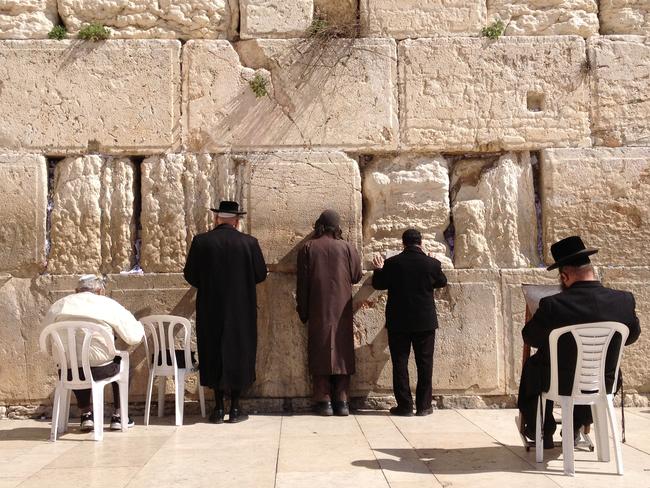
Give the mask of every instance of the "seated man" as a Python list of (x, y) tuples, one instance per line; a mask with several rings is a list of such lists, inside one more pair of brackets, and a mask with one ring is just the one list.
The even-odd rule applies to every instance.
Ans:
[[(114, 335), (115, 332), (127, 345), (131, 346), (139, 344), (144, 336), (144, 329), (141, 323), (127, 310), (117, 302), (105, 296), (104, 284), (102, 278), (94, 275), (84, 275), (80, 278), (75, 294), (69, 295), (60, 299), (51, 306), (43, 322), (44, 326), (63, 321), (84, 321), (102, 325)], [(106, 345), (102, 337), (93, 337), (90, 346), (90, 359), (91, 371), (95, 380), (100, 380), (113, 376), (119, 372), (121, 357), (109, 357)], [(80, 426), (82, 431), (91, 431), (94, 426), (91, 404), (91, 389), (74, 391), (81, 414)], [(112, 383), (115, 410), (110, 423), (111, 430), (121, 430), (121, 415), (119, 407), (119, 388), (116, 382)], [(78, 357), (81, 358), (81, 341), (77, 341)], [(128, 427), (134, 426), (133, 421), (129, 418)]]
[[(530, 321), (525, 324), (522, 333), (524, 342), (539, 349), (524, 364), (520, 383), (518, 405), (524, 419), (524, 434), (531, 439), (535, 439), (536, 414), (541, 392), (547, 391), (550, 385), (550, 370), (549, 335), (552, 330), (566, 326), (592, 322), (611, 321), (623, 323), (630, 329), (626, 345), (634, 343), (640, 335), (640, 326), (635, 311), (635, 301), (632, 293), (606, 288), (597, 280), (588, 256), (597, 253), (596, 249), (586, 249), (579, 236), (572, 236), (553, 244), (550, 249), (555, 262), (547, 270), (559, 268), (562, 292), (542, 299), (537, 310)], [(569, 395), (572, 390), (577, 351), (574, 339), (569, 336), (562, 336), (558, 342), (558, 388), (561, 395)], [(611, 341), (606, 360), (605, 373), (606, 386), (609, 393), (615, 388), (613, 384), (618, 352), (621, 346), (621, 334), (615, 334)], [(552, 414), (553, 402), (548, 401), (543, 428), (544, 448), (553, 448), (553, 435), (556, 429), (556, 422)], [(593, 423), (590, 406), (575, 406), (574, 411), (574, 434), (576, 438), (580, 427)]]

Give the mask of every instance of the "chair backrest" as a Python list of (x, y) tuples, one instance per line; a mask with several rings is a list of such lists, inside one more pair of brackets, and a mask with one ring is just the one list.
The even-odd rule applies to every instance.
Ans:
[[(91, 342), (94, 336), (101, 336), (110, 356), (114, 358), (116, 354), (113, 335), (101, 325), (89, 322), (79, 321), (62, 321), (53, 323), (45, 327), (39, 336), (40, 350), (47, 353), (48, 338), (52, 346), (51, 354), (55, 359), (60, 370), (60, 380), (69, 388), (75, 389), (82, 388), (90, 388), (92, 377), (89, 354)], [(78, 357), (77, 346), (81, 340), (81, 358)], [(80, 379), (79, 368), (79, 362), (83, 372), (84, 380)], [(70, 370), (71, 379), (68, 378), (68, 370)]]
[(606, 358), (609, 346), (615, 333), (620, 333), (622, 337), (621, 345), (617, 359), (614, 381), (614, 385), (616, 385), (623, 348), (629, 332), (628, 327), (623, 324), (615, 322), (598, 322), (567, 326), (551, 331), (549, 338), (551, 378), (549, 393), (558, 396), (558, 359), (557, 346), (559, 338), (565, 334), (572, 334), (576, 343), (577, 351), (576, 365), (573, 386), (572, 396), (580, 396), (602, 394), (606, 394), (605, 376)]
[[(153, 352), (153, 366), (171, 367), (176, 368), (177, 364), (175, 352), (175, 343), (176, 327), (180, 326), (182, 329), (182, 347), (184, 351), (185, 365), (188, 369), (192, 366), (190, 349), (191, 325), (190, 321), (183, 317), (171, 315), (151, 315), (139, 319), (145, 329), (145, 351), (147, 358), (147, 362), (152, 361), (151, 354)], [(149, 350), (147, 335), (151, 335), (151, 340), (153, 347), (153, 351)], [(165, 352), (169, 350), (169, 355)]]

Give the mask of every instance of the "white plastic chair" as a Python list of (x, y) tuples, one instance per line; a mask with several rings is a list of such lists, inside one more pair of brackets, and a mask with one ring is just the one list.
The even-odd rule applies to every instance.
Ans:
[[(190, 321), (183, 317), (168, 315), (152, 315), (139, 319), (145, 328), (145, 347), (147, 359), (150, 368), (145, 408), (145, 425), (149, 425), (150, 411), (154, 377), (161, 377), (158, 383), (158, 416), (162, 417), (164, 413), (165, 378), (170, 376), (174, 377), (175, 385), (175, 425), (181, 426), (183, 422), (185, 378), (188, 374), (198, 372), (197, 365), (192, 362), (190, 349), (191, 327)], [(183, 340), (182, 347), (184, 354), (185, 368), (179, 367), (177, 363), (175, 341), (175, 329), (179, 324), (182, 328)], [(202, 417), (206, 417), (204, 392), (199, 383), (198, 390)], [(153, 359), (150, 353), (146, 337), (149, 333), (152, 337), (153, 349)]]
[[(81, 321), (63, 321), (50, 324), (40, 333), (40, 350), (47, 353), (48, 337), (52, 345), (51, 354), (55, 359), (60, 372), (56, 386), (53, 406), (51, 440), (56, 441), (57, 435), (66, 432), (68, 424), (71, 394), (71, 390), (91, 389), (94, 421), (94, 440), (99, 441), (103, 440), (104, 396), (104, 388), (107, 384), (118, 381), (120, 396), (121, 426), (123, 433), (128, 429), (128, 403), (129, 357), (128, 352), (116, 351), (114, 345), (114, 336), (100, 325)], [(100, 380), (93, 379), (89, 358), (89, 351), (93, 338), (101, 335), (111, 357), (121, 356), (120, 371), (114, 376)], [(81, 363), (84, 379), (80, 380), (77, 346), (79, 340), (82, 340)], [(64, 347), (67, 343), (67, 355)], [(70, 375), (72, 379), (68, 379), (68, 370)]]
[[(617, 424), (613, 403), (613, 393), (607, 393), (605, 382), (605, 365), (608, 349), (612, 338), (617, 331), (622, 337), (621, 345), (617, 360), (614, 385), (616, 385), (623, 348), (630, 330), (623, 324), (615, 322), (598, 322), (563, 327), (553, 330), (549, 336), (551, 381), (549, 391), (541, 394), (541, 408), (537, 408), (536, 433), (536, 462), (543, 462), (542, 433), (542, 420), (547, 399), (560, 403), (562, 411), (562, 441), (564, 474), (574, 476), (574, 450), (573, 411), (574, 405), (590, 405), (592, 410), (596, 441), (596, 448), (599, 461), (609, 462), (610, 457), (607, 421), (609, 421), (613, 433), (615, 453), (618, 474), (623, 475), (623, 467), (621, 447), (621, 437)], [(573, 334), (577, 347), (577, 360), (571, 396), (558, 395), (558, 369), (557, 346), (559, 337), (565, 334)]]

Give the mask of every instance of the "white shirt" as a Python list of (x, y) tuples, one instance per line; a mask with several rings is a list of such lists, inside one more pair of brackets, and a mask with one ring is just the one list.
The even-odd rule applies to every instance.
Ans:
[[(49, 309), (43, 321), (44, 327), (56, 322), (67, 321), (86, 321), (101, 325), (114, 336), (115, 333), (129, 345), (135, 345), (141, 342), (144, 336), (144, 329), (141, 323), (126, 309), (116, 301), (108, 297), (88, 292), (82, 292), (69, 295), (58, 300)], [(108, 347), (103, 337), (95, 334), (90, 345), (89, 358), (91, 366), (100, 366), (112, 362), (113, 356), (109, 354)], [(81, 341), (77, 341), (77, 356), (81, 365)], [(67, 344), (64, 340), (64, 346), (67, 354)]]

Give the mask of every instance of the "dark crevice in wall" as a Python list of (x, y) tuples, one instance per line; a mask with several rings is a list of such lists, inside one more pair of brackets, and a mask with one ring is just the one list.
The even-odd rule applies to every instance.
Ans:
[(45, 270), (47, 270), (47, 266), (51, 250), (51, 232), (52, 220), (53, 202), (55, 179), (55, 171), (57, 163), (64, 159), (63, 157), (47, 157), (47, 197), (46, 220), (45, 256)]
[(443, 234), (446, 242), (449, 248), (450, 256), (452, 263), (454, 262), (454, 255), (455, 233), (455, 229), (452, 212), (450, 210), (449, 220), (450, 222), (448, 226), (445, 230)]
[(531, 152), (531, 161), (533, 177), (533, 186), (534, 190), (535, 206), (537, 229), (537, 242), (538, 264), (540, 266), (544, 266), (543, 249), (543, 235), (542, 216), (541, 193), (541, 179), (540, 156), (540, 152)]
[(363, 185), (365, 174), (365, 169), (369, 163), (373, 160), (373, 155), (360, 155), (356, 156), (349, 155), (354, 158), (358, 161), (361, 178), (361, 184), (362, 192), (361, 190), (362, 200), (362, 233), (364, 242), (367, 234), (366, 230), (367, 220), (367, 216), (371, 203), (368, 199), (366, 195), (363, 191)]
[(135, 226), (135, 232), (133, 244), (133, 259), (131, 272), (140, 272), (141, 270), (140, 264), (141, 250), (141, 236), (142, 232), (141, 217), (142, 206), (141, 179), (142, 163), (145, 158), (143, 157), (132, 157), (131, 159), (134, 165), (134, 189), (133, 194), (134, 196), (133, 207)]

